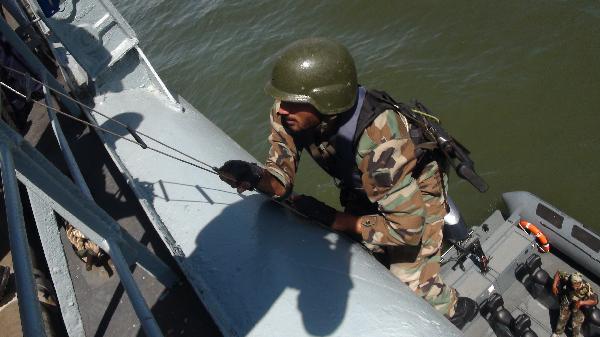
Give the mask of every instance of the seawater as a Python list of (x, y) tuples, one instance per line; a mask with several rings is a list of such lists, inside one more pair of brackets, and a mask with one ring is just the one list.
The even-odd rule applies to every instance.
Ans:
[[(295, 39), (317, 36), (335, 38), (347, 46), (356, 60), (360, 83), (368, 87), (386, 90), (398, 100), (407, 101), (418, 99), (428, 105), (442, 120), (445, 127), (472, 151), (477, 170), (491, 186), (489, 192), (481, 194), (453, 174), (449, 190), (469, 223), (478, 224), (502, 204), (501, 193), (516, 190), (530, 191), (596, 230), (600, 230), (600, 20), (600, 3), (596, 1), (391, 1), (265, 1), (119, 0), (114, 3), (137, 32), (141, 46), (168, 87), (185, 98), (259, 160), (264, 160), (267, 152), (268, 114), (272, 101), (263, 91), (276, 52)], [(337, 190), (330, 179), (304, 154), (295, 191), (309, 194), (337, 206)]]

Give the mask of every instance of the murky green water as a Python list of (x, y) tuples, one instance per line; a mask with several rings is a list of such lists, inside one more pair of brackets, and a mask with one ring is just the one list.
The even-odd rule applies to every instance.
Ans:
[[(183, 96), (257, 158), (264, 159), (267, 151), (268, 111), (272, 101), (263, 92), (274, 53), (293, 40), (311, 36), (324, 36), (338, 39), (348, 47), (356, 60), (360, 82), (368, 87), (386, 90), (400, 100), (421, 99), (442, 117), (445, 126), (472, 151), (478, 170), (492, 187), (487, 193), (481, 194), (456, 177), (451, 180), (450, 191), (469, 222), (478, 223), (501, 204), (501, 192), (516, 190), (531, 191), (580, 221), (600, 230), (600, 35), (600, 1), (420, 1), (416, 2), (382, 1), (207, 1), (179, 0), (173, 1), (117, 0), (116, 5), (137, 32), (143, 49), (169, 88)], [(313, 194), (329, 203), (337, 203), (337, 191), (328, 177), (305, 155), (296, 186), (297, 191)]]

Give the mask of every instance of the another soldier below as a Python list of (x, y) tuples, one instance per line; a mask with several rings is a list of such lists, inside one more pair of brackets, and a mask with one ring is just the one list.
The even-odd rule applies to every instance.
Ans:
[(564, 272), (557, 271), (554, 277), (552, 287), (552, 291), (555, 296), (560, 296), (560, 313), (558, 322), (555, 331), (551, 337), (558, 337), (564, 333), (566, 324), (571, 316), (572, 324), (572, 336), (577, 337), (581, 336), (580, 331), (585, 318), (584, 314), (581, 310), (581, 306), (595, 306), (598, 302), (597, 296), (592, 290), (590, 284), (584, 281), (580, 273), (569, 274)]
[(264, 169), (256, 164), (237, 160), (228, 161), (220, 169), (221, 178), (240, 191), (258, 189), (278, 199), (287, 199), (291, 194), (301, 151), (305, 149), (323, 169), (336, 179), (341, 190), (340, 200), (346, 211), (340, 212), (310, 196), (301, 195), (291, 198), (292, 205), (302, 213), (336, 230), (349, 233), (384, 253), (391, 272), (460, 328), (473, 319), (477, 312), (477, 304), (469, 298), (458, 297), (455, 290), (444, 284), (439, 275), (443, 219), (446, 213), (446, 177), (441, 168), (442, 164), (434, 158), (418, 161), (415, 155), (415, 145), (410, 134), (412, 127), (404, 116), (394, 111), (383, 92), (368, 89), (358, 85), (355, 64), (348, 50), (337, 42), (328, 39), (314, 38), (296, 41), (282, 50), (275, 62), (271, 79), (264, 88), (275, 100), (271, 113), (270, 152)]

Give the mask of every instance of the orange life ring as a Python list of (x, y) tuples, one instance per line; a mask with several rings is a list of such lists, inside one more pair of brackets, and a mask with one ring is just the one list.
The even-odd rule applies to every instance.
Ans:
[(541, 253), (546, 253), (550, 251), (550, 247), (549, 242), (546, 236), (534, 225), (524, 220), (520, 220), (519, 225), (520, 228), (527, 231), (535, 236), (537, 241), (538, 241), (538, 247)]

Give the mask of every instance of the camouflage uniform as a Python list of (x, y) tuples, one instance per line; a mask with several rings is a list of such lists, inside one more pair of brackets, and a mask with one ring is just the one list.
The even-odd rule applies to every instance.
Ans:
[[(413, 171), (417, 163), (414, 153), (415, 146), (409, 136), (409, 126), (405, 117), (392, 110), (385, 110), (365, 129), (359, 139), (355, 156), (355, 160), (361, 174), (362, 185), (370, 202), (376, 206), (371, 213), (357, 212), (350, 207), (346, 207), (346, 212), (362, 216), (359, 222), (363, 225), (362, 238), (367, 244), (383, 248), (387, 256), (391, 272), (444, 315), (452, 318), (457, 298), (455, 290), (445, 285), (439, 276), (443, 218), (446, 213), (446, 204), (444, 187), (446, 178), (434, 160), (425, 166), (418, 177), (413, 177)], [(277, 113), (280, 104), (276, 101), (271, 113), (271, 132), (269, 139), (271, 146), (266, 164), (266, 169), (288, 189), (292, 188), (301, 150), (307, 146), (289, 134), (282, 124), (281, 118)], [(327, 132), (327, 124), (315, 129), (316, 135), (312, 139), (318, 143), (321, 135)]]
[(575, 303), (578, 301), (586, 301), (598, 297), (593, 291), (589, 283), (582, 281), (582, 285), (577, 291), (572, 287), (570, 281), (570, 273), (560, 272), (560, 281), (559, 285), (564, 287), (560, 294), (560, 310), (559, 319), (556, 328), (555, 333), (559, 335), (564, 333), (565, 328), (570, 316), (572, 321), (572, 336), (580, 336), (581, 327), (585, 319), (583, 312), (575, 307)]

